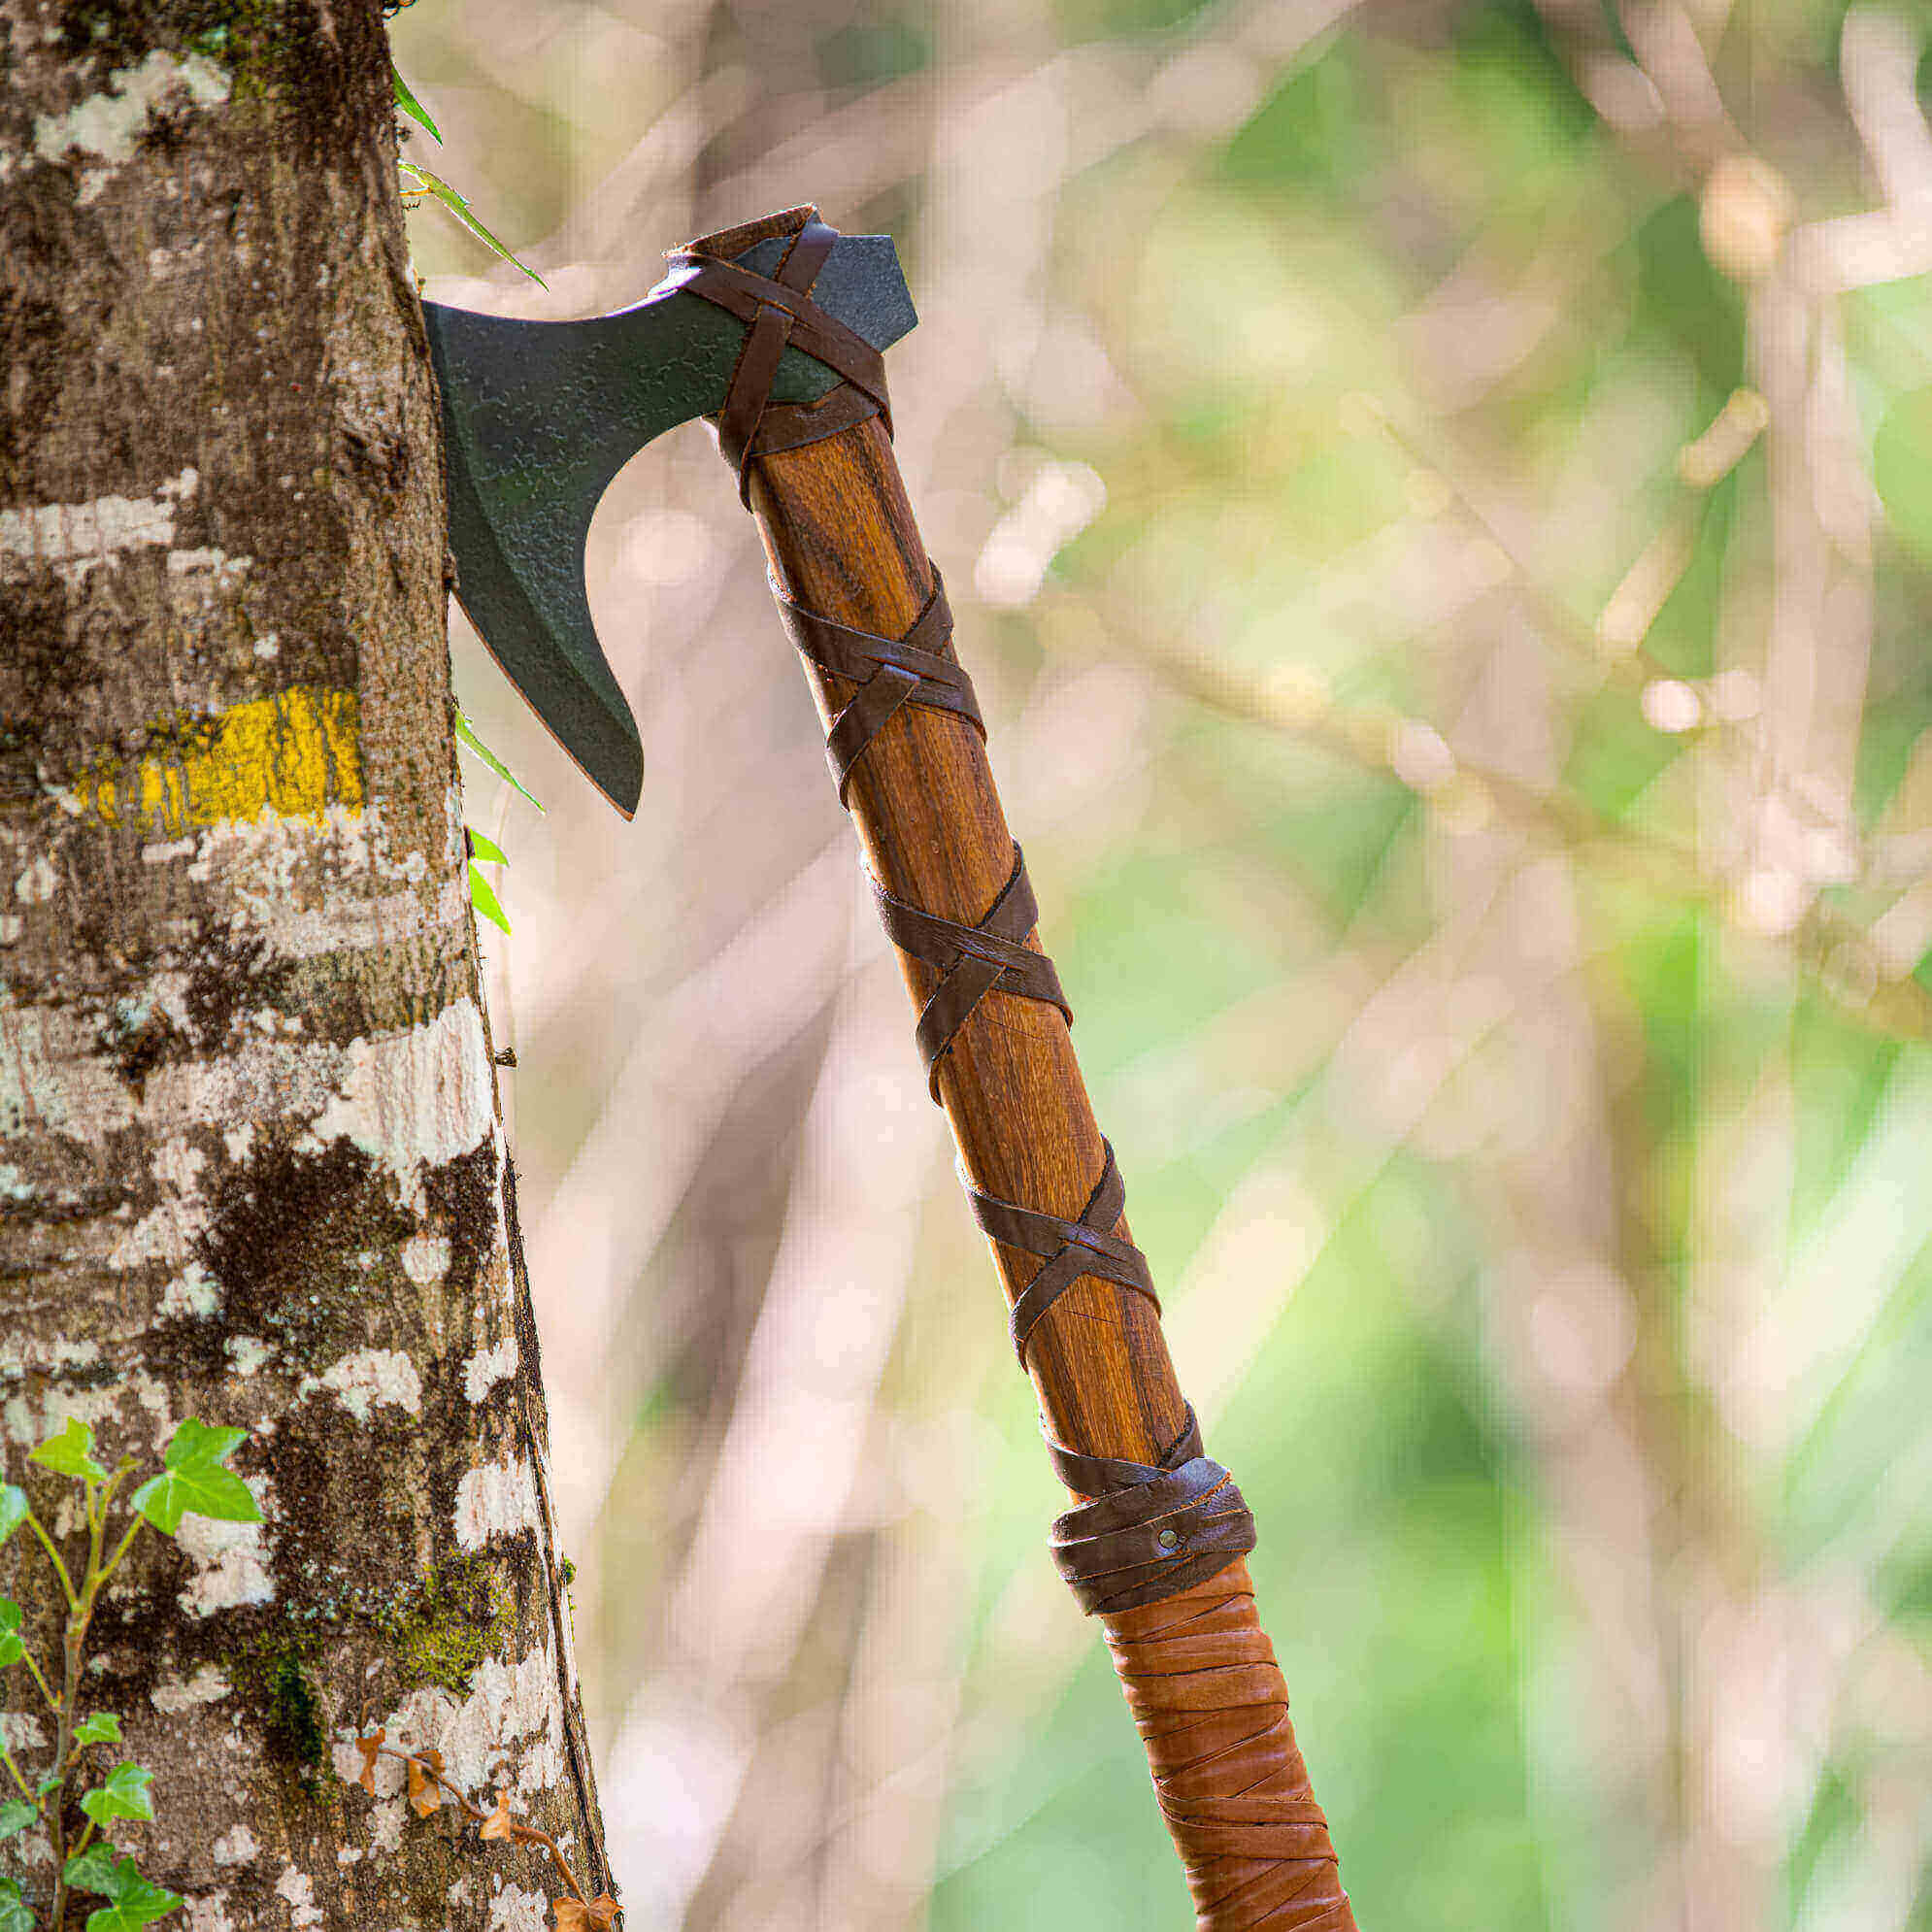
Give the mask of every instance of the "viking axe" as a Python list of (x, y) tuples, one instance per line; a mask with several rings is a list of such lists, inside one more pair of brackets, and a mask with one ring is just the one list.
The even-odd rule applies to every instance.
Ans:
[(1124, 1188), (1072, 1052), (1067, 998), (1036, 933), (1037, 906), (993, 783), (972, 683), (955, 657), (945, 589), (925, 552), (894, 459), (883, 352), (917, 320), (889, 237), (840, 235), (806, 206), (700, 239), (671, 252), (668, 276), (636, 307), (582, 321), (527, 322), (424, 304), (442, 404), (456, 595), (486, 646), (571, 756), (628, 818), (642, 789), (642, 744), (591, 624), (583, 579), (584, 538), (603, 489), (648, 440), (693, 417), (709, 417), (765, 543), (776, 599), (825, 722), (829, 768), (862, 842), (882, 920), (902, 958), (931, 1092), (951, 1122), (968, 1200), (1007, 1288), (1013, 1348), (1036, 1390), (1049, 1456), (1076, 1503), (1051, 1525), (1052, 1555), (1080, 1604), (1101, 1619), (1205, 1932), (1354, 1932), (1328, 1832), (1293, 1735), (1284, 1684), (1257, 1616), (1245, 1555), (1255, 1545), (1252, 1518), (1227, 1471), (1208, 1456), (1167, 1353), (1150, 1272), (1123, 1218)]

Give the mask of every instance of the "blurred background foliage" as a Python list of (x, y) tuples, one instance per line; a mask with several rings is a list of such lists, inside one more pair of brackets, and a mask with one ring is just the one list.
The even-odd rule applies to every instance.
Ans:
[[(1932, 146), (1926, 16), (1914, 0), (423, 0), (393, 22), (399, 64), (448, 138), (434, 164), (548, 280), (539, 291), (425, 206), (412, 243), (432, 296), (521, 315), (586, 315), (640, 297), (674, 242), (798, 200), (898, 239), (923, 324), (892, 356), (901, 460), (952, 600), (1138, 1234), (1163, 1285), (1180, 1373), (1263, 1526), (1254, 1574), (1364, 1926), (1932, 1928)], [(822, 764), (815, 716), (764, 595), (755, 538), (699, 425), (639, 457), (592, 531), (591, 599), (647, 739), (646, 802), (626, 828), (577, 779), (458, 622), (462, 702), (551, 809), (544, 820), (477, 769), (469, 815), (509, 849), (510, 940), (486, 938), (545, 1342), (580, 1653), (633, 1927), (1174, 1927), (1188, 1910), (1109, 1669), (1044, 1555), (1056, 1496)]]

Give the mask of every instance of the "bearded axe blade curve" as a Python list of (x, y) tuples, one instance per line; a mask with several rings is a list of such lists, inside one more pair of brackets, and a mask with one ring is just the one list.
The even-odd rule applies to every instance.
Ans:
[[(562, 747), (627, 819), (641, 794), (643, 756), (638, 729), (597, 636), (585, 592), (584, 548), (592, 516), (609, 483), (633, 456), (664, 431), (717, 410), (748, 334), (743, 321), (684, 290), (695, 269), (679, 266), (634, 307), (583, 320), (547, 321), (490, 316), (425, 301), (423, 306), (441, 402), (457, 598), (487, 649)], [(879, 351), (910, 333), (917, 319), (889, 236), (840, 236), (812, 291), (818, 306)], [(794, 346), (785, 347), (772, 387), (774, 402), (811, 405), (840, 383), (840, 373)], [(784, 234), (756, 241), (730, 258), (761, 277), (776, 270), (788, 246)]]

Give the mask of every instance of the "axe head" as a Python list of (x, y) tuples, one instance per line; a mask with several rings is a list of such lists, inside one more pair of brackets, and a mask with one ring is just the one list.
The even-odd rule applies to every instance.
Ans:
[[(685, 260), (633, 308), (579, 321), (537, 321), (494, 316), (425, 302), (424, 309), (441, 400), (446, 453), (450, 542), (456, 561), (458, 601), (489, 650), (566, 750), (627, 818), (635, 810), (642, 784), (642, 748), (634, 718), (605, 658), (588, 609), (583, 569), (586, 534), (604, 489), (629, 459), (658, 433), (721, 409), (748, 326), (715, 304), (682, 291), (695, 266)], [(813, 288), (814, 302), (882, 351), (917, 321), (889, 236), (840, 236)], [(778, 269), (802, 210), (690, 246), (767, 277)], [(775, 403), (816, 403), (841, 380), (831, 368), (787, 346), (771, 393)]]

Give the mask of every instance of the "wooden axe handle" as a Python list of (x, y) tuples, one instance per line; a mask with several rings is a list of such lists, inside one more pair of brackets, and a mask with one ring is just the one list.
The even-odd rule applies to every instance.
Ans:
[[(1238, 1556), (1205, 1582), (1144, 1607), (1100, 1614), (1120, 1679), (1145, 1741), (1161, 1807), (1186, 1867), (1202, 1932), (1352, 1932), (1354, 1922), (1288, 1717), (1284, 1685), (1258, 1621), (1246, 1561)], [(888, 639), (904, 636), (934, 589), (930, 567), (884, 428), (873, 416), (818, 441), (752, 457), (749, 493), (781, 595), (811, 613)], [(968, 1179), (984, 1193), (1074, 1221), (1092, 1197), (1107, 1155), (1064, 1020), (1054, 1004), (994, 991), (976, 1008), (938, 1065), (938, 1087)], [(898, 900), (970, 926), (979, 921), (1009, 883), (1016, 851), (979, 731), (962, 716), (908, 703), (891, 716), (853, 768), (847, 799), (875, 880)], [(1151, 1301), (1110, 1281), (1083, 1275), (1034, 1329), (1025, 1356), (1048, 1428), (1073, 1451), (1153, 1465), (1186, 1426), (1188, 1415)], [(855, 693), (855, 682), (811, 664), (808, 674), (827, 728)], [(1011, 1304), (1042, 1267), (1036, 1253), (990, 1243)], [(900, 954), (916, 1009), (925, 1005), (937, 976), (928, 964)]]

